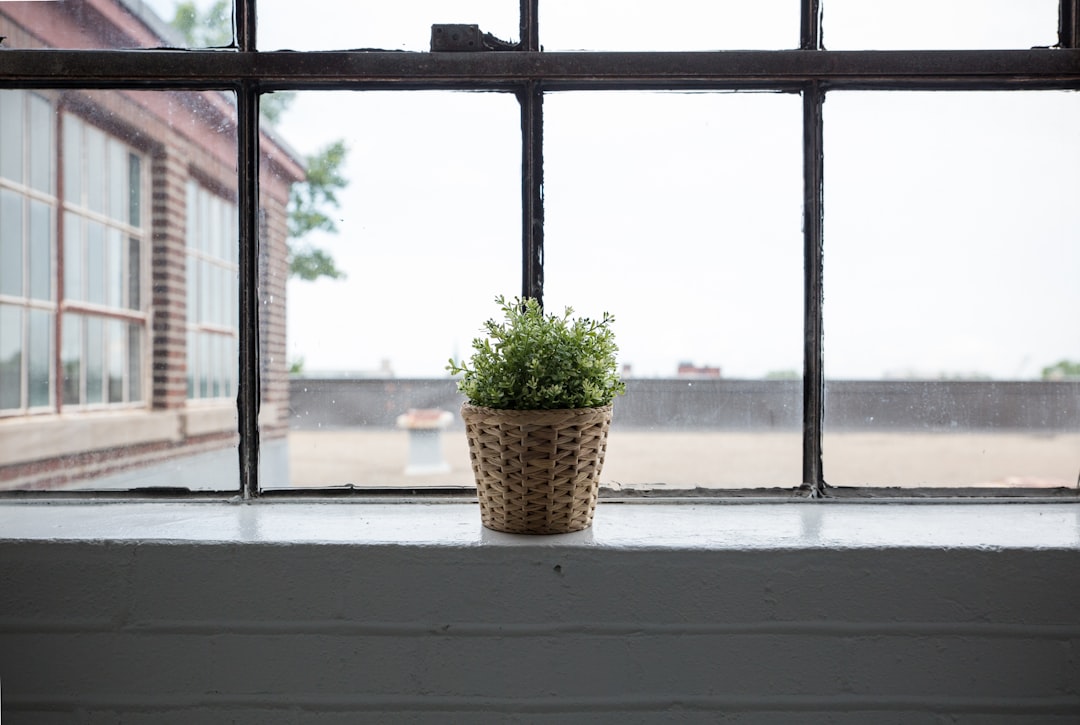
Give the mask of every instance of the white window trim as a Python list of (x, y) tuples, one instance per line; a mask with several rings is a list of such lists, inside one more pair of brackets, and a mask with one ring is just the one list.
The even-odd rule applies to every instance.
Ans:
[(360, 546), (465, 547), (560, 548), (614, 550), (758, 550), (867, 549), (1080, 550), (1080, 508), (1067, 503), (971, 503), (943, 501), (888, 505), (860, 502), (808, 505), (804, 503), (755, 501), (751, 506), (725, 501), (600, 503), (593, 526), (581, 532), (548, 536), (514, 535), (483, 529), (476, 503), (366, 503), (361, 506), (341, 501), (297, 501), (272, 505), (211, 502), (85, 502), (67, 506), (62, 499), (0, 502), (0, 540), (72, 542), (170, 542), (180, 544), (284, 545), (341, 544)]

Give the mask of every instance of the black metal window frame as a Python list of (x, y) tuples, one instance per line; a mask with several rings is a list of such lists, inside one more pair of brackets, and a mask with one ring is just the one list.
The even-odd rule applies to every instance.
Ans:
[(520, 102), (522, 149), (522, 295), (543, 298), (543, 96), (548, 91), (601, 90), (765, 90), (800, 94), (803, 101), (804, 284), (804, 368), (803, 372), (802, 489), (808, 498), (824, 498), (827, 489), (822, 466), (822, 438), (824, 414), (823, 335), (823, 103), (829, 90), (1080, 90), (1080, 0), (1059, 0), (1058, 44), (1054, 47), (1023, 50), (829, 51), (822, 45), (821, 0), (801, 0), (800, 48), (787, 50), (663, 52), (543, 52), (539, 43), (538, 0), (520, 0), (520, 41), (511, 48), (473, 52), (324, 51), (261, 51), (257, 49), (257, 0), (235, 0), (236, 43), (229, 49), (197, 50), (156, 49), (118, 50), (0, 49), (0, 88), (74, 88), (222, 90), (235, 93), (238, 107), (238, 177), (241, 249), (239, 259), (240, 362), (238, 391), (240, 486), (242, 499), (266, 497), (258, 482), (259, 439), (258, 230), (259, 97), (261, 93), (290, 90), (439, 89), (512, 91)]

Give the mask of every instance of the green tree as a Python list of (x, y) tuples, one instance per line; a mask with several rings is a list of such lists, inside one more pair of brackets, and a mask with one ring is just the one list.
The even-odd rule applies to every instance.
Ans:
[(1080, 379), (1080, 362), (1063, 359), (1053, 365), (1044, 367), (1042, 371), (1042, 380), (1073, 380)]
[(287, 91), (279, 91), (271, 93), (265, 93), (260, 96), (259, 103), (260, 118), (270, 126), (276, 126), (280, 121), (281, 117), (291, 104), (295, 97), (295, 92)]
[(204, 13), (200, 11), (193, 0), (184, 0), (177, 5), (170, 25), (180, 32), (189, 47), (223, 47), (231, 45), (233, 40), (231, 16), (232, 4), (229, 0), (215, 0), (214, 4)]
[(304, 280), (313, 280), (323, 276), (336, 279), (346, 276), (336, 266), (331, 256), (324, 250), (301, 241), (303, 237), (316, 230), (337, 234), (338, 228), (330, 212), (341, 207), (336, 194), (349, 183), (340, 172), (348, 151), (344, 141), (339, 139), (306, 158), (307, 177), (304, 181), (294, 184), (291, 190), (288, 213), (288, 229), (290, 241), (289, 262), (290, 274)]
[[(301, 239), (316, 230), (332, 233), (339, 231), (330, 213), (341, 207), (336, 194), (349, 183), (341, 172), (348, 151), (344, 141), (338, 140), (304, 159), (307, 175), (305, 180), (294, 185), (290, 193), (288, 226), (290, 275), (309, 281), (324, 277), (339, 279), (345, 277), (328, 252)], [(177, 4), (171, 24), (183, 37), (189, 47), (222, 47), (232, 44), (231, 1), (217, 0), (204, 13), (200, 11), (193, 0), (184, 0)], [(261, 94), (259, 104), (261, 120), (269, 127), (275, 126), (294, 99), (294, 91)]]

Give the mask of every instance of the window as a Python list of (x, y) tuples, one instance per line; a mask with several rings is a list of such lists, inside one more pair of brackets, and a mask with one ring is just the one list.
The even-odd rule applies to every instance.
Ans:
[[(990, 487), (1064, 495), (1076, 481), (1080, 394), (1076, 287), (1059, 270), (1076, 268), (1080, 226), (1072, 207), (1080, 109), (1079, 9), (1075, 0), (887, 4), (828, 0), (677, 2), (637, 15), (606, 2), (410, 3), (398, 14), (377, 3), (359, 2), (350, 21), (304, 33), (294, 3), (236, 0), (234, 43), (221, 39), (219, 19), (178, 39), (167, 2), (117, 3), (113, 22), (96, 25), (62, 4), (0, 4), (5, 40), (0, 291), (0, 411), (6, 440), (34, 442), (31, 425), (60, 425), (58, 412), (140, 411), (140, 430), (168, 430), (129, 454), (167, 467), (160, 485), (185, 486), (174, 470), (185, 457), (218, 455), (237, 475), (215, 478), (210, 487), (251, 497), (329, 487), (466, 486), (468, 470), (414, 479), (405, 474), (405, 435), (395, 421), (411, 407), (453, 410), (459, 401), (442, 365), (465, 353), (497, 294), (536, 296), (551, 306), (614, 311), (631, 392), (618, 402), (607, 469), (611, 484), (631, 488), (749, 487), (814, 496), (846, 494), (829, 486)], [(478, 50), (428, 53), (432, 23), (479, 24)], [(319, 158), (338, 139), (349, 156), (338, 168), (345, 181), (318, 198)], [(61, 478), (31, 480), (29, 460), (0, 468), (3, 488), (67, 487)], [(181, 45), (221, 50), (79, 52), (63, 48), (148, 48)], [(307, 199), (321, 213), (302, 231), (294, 225)], [(36, 32), (46, 18), (62, 31), (51, 41)], [(700, 464), (686, 474), (673, 474), (673, 459)], [(297, 277), (298, 262), (314, 264), (313, 281)], [(343, 454), (345, 468), (314, 468)]]
[(233, 398), (236, 393), (237, 327), (237, 244), (234, 236), (238, 227), (235, 204), (221, 199), (190, 179), (187, 185), (186, 207), (187, 213), (187, 397), (195, 399)]
[(63, 286), (64, 308), (61, 336), (61, 361), (63, 372), (63, 406), (68, 407), (139, 403), (144, 400), (145, 361), (142, 353), (148, 318), (144, 305), (144, 276), (142, 264), (147, 236), (144, 223), (143, 158), (130, 147), (73, 114), (65, 112), (62, 123), (63, 195)]
[(50, 409), (56, 401), (53, 368), (53, 329), (57, 317), (56, 292), (54, 281), (56, 184), (55, 167), (56, 141), (50, 101), (41, 95), (20, 91), (4, 92), (0, 115), (0, 246), (0, 370), (0, 415)]

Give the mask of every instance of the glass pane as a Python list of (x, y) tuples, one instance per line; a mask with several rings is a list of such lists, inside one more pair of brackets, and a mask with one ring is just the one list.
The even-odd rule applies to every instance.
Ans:
[(64, 241), (63, 245), (64, 269), (64, 297), (73, 300), (86, 300), (86, 291), (84, 281), (84, 269), (83, 246), (81, 235), (81, 224), (78, 216), (69, 213), (64, 215)]
[(186, 340), (186, 372), (187, 398), (192, 399), (198, 397), (198, 391), (196, 383), (198, 366), (197, 361), (197, 338), (194, 333), (189, 333)]
[[(519, 3), (515, 0), (456, 0), (450, 3), (445, 0), (399, 0), (389, 3), (372, 0), (355, 0), (346, 4), (336, 0), (310, 0), (302, 5), (286, 0), (258, 0), (258, 45), (263, 50), (287, 49), (298, 50), (370, 49), (425, 51), (430, 49), (431, 29), (432, 24), (472, 24), (503, 41), (517, 42), (519, 33)], [(310, 22), (310, 18), (324, 18), (327, 22)]]
[[(238, 487), (236, 401), (226, 397), (188, 403), (185, 396), (188, 350), (184, 316), (188, 302), (187, 255), (184, 244), (152, 245), (152, 229), (169, 229), (183, 236), (188, 212), (184, 196), (154, 209), (143, 201), (147, 158), (141, 150), (151, 148), (163, 158), (161, 188), (182, 190), (195, 178), (227, 202), (236, 198), (235, 99), (221, 92), (67, 89), (60, 135), (55, 111), (31, 124), (24, 110), (24, 146), (48, 150), (44, 155), (22, 152), (30, 180), (41, 166), (64, 169), (58, 197), (9, 187), (0, 191), (0, 283), (3, 287), (2, 379), (5, 430), (28, 442), (3, 461), (0, 489), (117, 489), (162, 486), (235, 491)], [(235, 262), (216, 278), (228, 288), (219, 294), (220, 306), (237, 304)], [(215, 363), (218, 389), (235, 392), (235, 366), (223, 372), (221, 354)], [(220, 350), (228, 347), (235, 334), (218, 328)], [(33, 90), (24, 92), (45, 100), (59, 92)], [(228, 238), (236, 245), (235, 213), (231, 215), (234, 227)], [(153, 320), (159, 322), (159, 335), (150, 334)], [(62, 288), (63, 314), (55, 308)], [(59, 404), (61, 416), (49, 409)]]
[(86, 177), (88, 181), (86, 188), (86, 205), (91, 211), (104, 214), (106, 212), (105, 205), (105, 188), (102, 181), (105, 177), (106, 161), (105, 145), (106, 138), (103, 132), (89, 125), (84, 125), (84, 131), (86, 158)]
[(199, 264), (200, 269), (198, 277), (200, 284), (197, 289), (193, 289), (192, 293), (198, 295), (197, 314), (196, 320), (200, 322), (211, 322), (214, 308), (213, 298), (218, 290), (215, 280), (212, 275), (212, 266), (209, 261), (202, 259)]
[(131, 236), (128, 241), (127, 287), (127, 305), (129, 309), (136, 310), (141, 309), (141, 245), (139, 239)]
[(127, 356), (125, 348), (126, 338), (126, 325), (120, 320), (109, 320), (107, 326), (108, 398), (109, 402), (124, 402), (124, 368), (127, 361)]
[(35, 201), (30, 202), (29, 269), (30, 296), (40, 300), (51, 300), (53, 275), (52, 264), (52, 227), (53, 210), (49, 205)]
[(87, 222), (87, 243), (86, 247), (87, 265), (87, 301), (98, 304), (105, 304), (105, 229), (101, 224), (94, 222)]
[(129, 185), (127, 176), (128, 168), (128, 155), (123, 145), (111, 140), (108, 146), (108, 213), (111, 218), (123, 222), (128, 221), (130, 200), (128, 192)]
[(21, 195), (7, 190), (0, 190), (0, 294), (23, 297), (23, 275), (24, 271), (23, 258), (24, 239), (23, 234), (23, 204)]
[(198, 197), (197, 216), (197, 236), (193, 245), (194, 249), (209, 254), (211, 253), (210, 236), (209, 232), (210, 226), (210, 206), (211, 196), (206, 190), (202, 190)]
[(33, 309), (29, 311), (28, 379), (29, 407), (47, 406), (51, 404), (51, 381), (53, 326), (53, 314), (40, 310)]
[(63, 117), (63, 152), (62, 156), (64, 172), (63, 185), (64, 200), (69, 203), (81, 206), (84, 204), (83, 197), (83, 176), (85, 172), (85, 159), (83, 151), (84, 124), (75, 117), (66, 113)]
[(197, 298), (195, 291), (199, 288), (200, 278), (198, 271), (201, 264), (200, 260), (193, 257), (189, 256), (186, 262), (187, 269), (186, 280), (190, 291), (186, 296), (186, 318), (190, 324), (198, 321)]
[(23, 310), (18, 307), (0, 304), (0, 410), (11, 409), (18, 409), (22, 407), (22, 398), (21, 394), (23, 375), (23, 337), (22, 320)]
[(1058, 0), (910, 0), (900, 3), (883, 0), (822, 0), (822, 28), (824, 45), (831, 50), (902, 49), (1023, 49), (1054, 46), (1058, 41)]
[(110, 4), (107, 14), (92, 2), (0, 2), (0, 26), (6, 33), (5, 47), (22, 49), (44, 47), (83, 49), (182, 47), (209, 47), (228, 46), (232, 41), (232, 2), (228, 0), (195, 0), (191, 3), (174, 0), (141, 0), (141, 2), (119, 2)]
[(25, 95), (23, 91), (15, 90), (0, 91), (0, 176), (18, 183), (22, 183), (24, 160), (24, 117)]
[(843, 485), (905, 485), (1074, 486), (1076, 481), (1076, 453), (1080, 446), (1080, 381), (1054, 378), (1072, 376), (1080, 359), (1080, 290), (1075, 273), (1080, 267), (1080, 221), (1075, 213), (1080, 177), (1054, 169), (1073, 169), (1080, 160), (1080, 94), (1066, 92), (872, 93), (831, 93), (826, 104), (825, 337), (827, 388), (824, 463), (827, 482)]
[(123, 262), (123, 239), (122, 234), (118, 229), (110, 228), (107, 233), (105, 268), (107, 285), (106, 290), (106, 304), (112, 307), (123, 307), (123, 291), (125, 284), (125, 268)]
[(199, 356), (199, 397), (205, 398), (213, 397), (212, 374), (212, 335), (208, 334), (201, 334), (199, 337), (199, 344), (198, 348)]
[(55, 124), (54, 112), (48, 101), (35, 94), (27, 94), (28, 104), (30, 136), (29, 158), (30, 186), (34, 189), (50, 195), (54, 193), (55, 165), (54, 161), (53, 140)]
[(797, 95), (701, 93), (557, 93), (545, 97), (545, 305), (556, 312), (568, 305), (585, 316), (613, 313), (628, 393), (617, 400), (602, 481), (613, 486), (685, 488), (689, 487), (798, 486), (801, 482), (802, 257), (801, 102)]
[(238, 378), (239, 342), (237, 337), (230, 337), (227, 341), (227, 357), (228, 372), (230, 376), (228, 393), (229, 397), (235, 397), (238, 393)]
[(213, 397), (223, 397), (227, 395), (224, 383), (225, 373), (224, 368), (227, 363), (225, 356), (225, 346), (226, 338), (222, 335), (214, 335), (209, 338), (210, 361), (210, 383)]
[(142, 359), (142, 329), (139, 325), (129, 324), (127, 328), (128, 338), (128, 359), (127, 363), (128, 381), (128, 399), (133, 402), (143, 400), (142, 381), (142, 370), (143, 366)]
[(92, 405), (104, 402), (104, 393), (103, 380), (105, 368), (104, 354), (105, 350), (103, 335), (103, 319), (96, 317), (87, 317), (87, 335), (86, 368), (87, 372), (86, 391), (86, 403)]
[(83, 318), (77, 315), (67, 314), (64, 318), (62, 333), (63, 398), (62, 403), (69, 406), (79, 405), (81, 401), (83, 346)]
[(668, 0), (662, 4), (630, 3), (620, 0), (541, 0), (539, 10), (540, 42), (545, 50), (689, 51), (696, 50), (798, 48), (800, 39), (800, 1), (794, 0)]
[(142, 206), (141, 199), (142, 195), (141, 180), (141, 159), (132, 153), (128, 158), (129, 176), (128, 194), (129, 198), (128, 207), (128, 223), (136, 227), (142, 226), (141, 210)]
[[(459, 411), (462, 400), (445, 368), (449, 358), (465, 353), (484, 320), (492, 314), (495, 295), (520, 289), (521, 217), (520, 108), (512, 94), (437, 92), (300, 93), (280, 124), (279, 134), (297, 147), (301, 158), (279, 167), (272, 186), (263, 183), (264, 194), (281, 199), (290, 186), (300, 199), (312, 198), (313, 188), (299, 182), (304, 164), (319, 169), (318, 158), (333, 160), (345, 151), (337, 171), (345, 185), (334, 190), (340, 206), (320, 203), (315, 207), (333, 221), (337, 233), (318, 229), (288, 242), (295, 254), (286, 292), (286, 220), (278, 209), (268, 206), (260, 250), (268, 255), (260, 288), (264, 354), (261, 482), (268, 487), (342, 485), (384, 486), (471, 485), (473, 481)], [(415, 408), (436, 411), (435, 416), (452, 421), (433, 447), (434, 464), (420, 469), (408, 467), (409, 430), (397, 426), (398, 417)], [(343, 276), (337, 279), (318, 274), (327, 258)], [(266, 154), (282, 157), (265, 138)]]
[(230, 356), (231, 344), (231, 336), (220, 335), (218, 338), (218, 369), (219, 369), (221, 396), (227, 398), (231, 397), (233, 393), (231, 384), (233, 377), (233, 369), (237, 367), (238, 363), (235, 359)]

